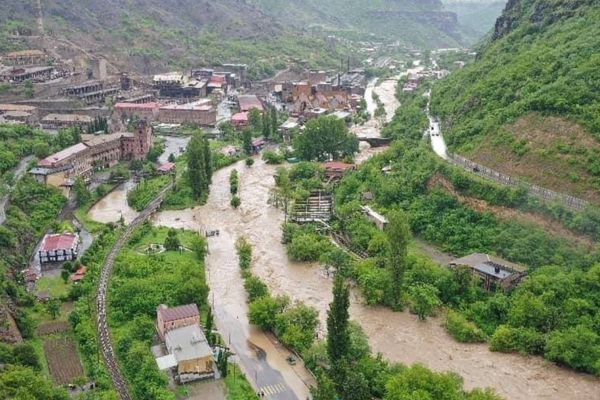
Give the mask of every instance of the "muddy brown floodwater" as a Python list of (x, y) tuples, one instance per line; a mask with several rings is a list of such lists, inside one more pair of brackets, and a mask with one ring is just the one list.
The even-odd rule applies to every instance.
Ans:
[[(251, 328), (247, 319), (246, 297), (239, 271), (234, 242), (241, 236), (247, 237), (254, 246), (253, 270), (269, 287), (274, 294), (283, 294), (312, 306), (318, 310), (322, 330), (325, 325), (326, 311), (331, 300), (332, 281), (318, 264), (302, 264), (291, 262), (281, 241), (280, 227), (284, 217), (280, 210), (267, 205), (270, 190), (274, 185), (273, 175), (276, 168), (256, 159), (255, 165), (249, 168), (241, 163), (216, 172), (207, 205), (192, 210), (158, 213), (153, 221), (160, 225), (197, 230), (220, 229), (221, 236), (210, 239), (210, 253), (207, 259), (208, 279), (215, 305), (218, 326), (225, 336), (239, 337), (240, 357), (254, 357), (251, 350), (256, 346), (266, 350), (268, 364), (278, 370), (299, 399), (306, 399), (306, 385), (311, 380), (303, 368), (292, 368), (285, 363), (285, 352), (261, 333)], [(588, 375), (576, 373), (547, 362), (541, 358), (490, 352), (486, 344), (476, 345), (457, 343), (446, 332), (439, 317), (423, 322), (406, 312), (396, 313), (386, 308), (365, 306), (358, 291), (353, 290), (351, 300), (351, 318), (362, 326), (374, 351), (382, 353), (390, 361), (409, 364), (420, 363), (439, 371), (453, 371), (463, 376), (466, 388), (491, 387), (508, 400), (529, 400), (565, 399), (574, 400), (600, 400), (600, 380)], [(232, 168), (239, 170), (241, 207), (234, 211), (229, 205), (229, 175)], [(376, 152), (367, 148), (358, 160), (365, 160)], [(251, 378), (253, 371), (245, 371)]]
[[(295, 301), (300, 301), (315, 307), (319, 312), (321, 326), (325, 327), (326, 311), (331, 300), (331, 280), (318, 265), (293, 263), (288, 259), (285, 247), (281, 242), (282, 211), (267, 205), (269, 190), (274, 186), (273, 175), (276, 168), (259, 160), (250, 169), (239, 163), (236, 167), (240, 173), (242, 206), (236, 212), (229, 207), (229, 168), (216, 172), (208, 204), (192, 211), (159, 213), (155, 219), (157, 224), (194, 229), (220, 229), (222, 233), (219, 238), (211, 239), (211, 253), (208, 264), (211, 276), (210, 283), (216, 302), (224, 302), (230, 311), (244, 320), (243, 326), (247, 326), (245, 296), (238, 270), (233, 241), (240, 236), (246, 236), (254, 246), (254, 272), (265, 281), (275, 294), (285, 294)], [(491, 352), (486, 345), (469, 345), (456, 342), (445, 331), (439, 318), (421, 322), (414, 316), (407, 313), (395, 313), (385, 308), (365, 306), (357, 291), (353, 291), (351, 306), (351, 317), (362, 326), (369, 338), (372, 348), (391, 361), (410, 364), (418, 362), (439, 371), (453, 371), (464, 377), (466, 388), (491, 387), (507, 399), (521, 400), (532, 399), (571, 399), (575, 400), (600, 399), (600, 380), (557, 367), (541, 358)]]
[(103, 223), (117, 222), (123, 216), (124, 221), (127, 225), (136, 218), (138, 213), (127, 204), (127, 192), (135, 186), (134, 182), (130, 180), (122, 184), (99, 201), (89, 210), (88, 215), (93, 220)]

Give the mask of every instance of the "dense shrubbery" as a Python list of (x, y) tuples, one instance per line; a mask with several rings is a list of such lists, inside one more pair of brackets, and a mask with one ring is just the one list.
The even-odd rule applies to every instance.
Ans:
[(23, 157), (30, 155), (35, 155), (39, 158), (43, 158), (56, 151), (79, 142), (81, 131), (76, 129), (61, 130), (56, 136), (52, 136), (42, 131), (38, 130), (26, 125), (0, 125), (0, 176), (7, 171), (15, 167)]
[[(597, 112), (600, 101), (600, 91), (591, 83), (600, 80), (596, 66), (598, 61), (597, 55), (593, 55), (596, 48), (600, 47), (600, 28), (597, 23), (600, 13), (597, 3), (589, 2), (593, 6), (579, 5), (577, 16), (564, 21), (560, 18), (548, 19), (556, 23), (541, 27), (532, 27), (530, 22), (521, 21), (516, 29), (505, 37), (492, 43), (485, 48), (476, 62), (446, 79), (434, 88), (432, 108), (451, 128), (451, 134), (446, 136), (453, 145), (464, 145), (478, 136), (495, 133), (501, 125), (529, 112), (564, 116), (578, 120), (600, 138), (600, 118)], [(559, 14), (564, 11), (565, 5), (554, 5), (542, 10)], [(526, 18), (528, 12), (524, 10), (522, 19)]]
[[(167, 176), (160, 176), (150, 179), (146, 179), (141, 182), (133, 189), (127, 193), (127, 199), (129, 206), (138, 211), (142, 211), (151, 201), (155, 199), (162, 189), (169, 183), (171, 178)], [(172, 203), (174, 199), (169, 202)]]
[(252, 274), (250, 270), (252, 258), (252, 247), (246, 239), (240, 237), (236, 244), (240, 267), (244, 281), (244, 286), (248, 293), (249, 309), (248, 315), (251, 323), (266, 331), (271, 331), (285, 344), (295, 350), (301, 352), (305, 351), (313, 344), (318, 324), (318, 312), (313, 308), (300, 303), (290, 304), (288, 297), (275, 297), (271, 295), (266, 285), (258, 278)]
[(262, 159), (268, 164), (273, 164), (275, 165), (283, 163), (285, 160), (285, 155), (279, 152), (275, 151), (271, 151), (267, 150), (268, 151), (264, 151), (262, 155)]
[[(593, 284), (598, 267), (592, 266), (600, 260), (597, 248), (589, 250), (565, 239), (550, 236), (542, 229), (516, 221), (502, 220), (489, 213), (479, 213), (462, 204), (446, 190), (430, 187), (429, 182), (435, 174), (441, 175), (454, 185), (455, 190), (477, 198), (483, 198), (491, 204), (514, 205), (530, 209), (535, 206), (518, 190), (504, 188), (472, 178), (439, 163), (422, 147), (410, 148), (399, 139), (391, 152), (371, 160), (357, 173), (346, 177), (337, 191), (337, 207), (342, 218), (341, 225), (357, 246), (368, 251), (386, 246), (375, 246), (371, 241), (379, 242), (379, 235), (357, 211), (359, 196), (366, 191), (374, 192), (378, 208), (384, 209), (399, 206), (408, 211), (412, 230), (422, 238), (438, 245), (446, 251), (460, 256), (475, 252), (494, 253), (532, 268), (529, 279), (512, 293), (487, 296), (456, 270), (452, 272), (409, 255), (404, 287), (408, 292), (415, 283), (431, 284), (436, 287), (443, 303), (460, 308), (461, 314), (450, 314), (447, 322), (448, 330), (460, 341), (482, 340), (486, 336), (491, 337), (492, 350), (544, 354), (549, 359), (588, 372), (597, 372), (598, 332), (597, 312), (600, 288)], [(379, 266), (386, 253), (374, 252), (373, 259), (357, 264), (353, 272), (368, 302), (387, 304), (389, 275)], [(565, 340), (578, 334), (586, 337), (585, 356), (581, 351), (583, 342)], [(385, 176), (379, 171), (386, 165), (392, 165), (392, 174)], [(544, 267), (544, 265), (559, 265), (563, 267)], [(420, 278), (414, 282), (413, 273)]]
[[(156, 255), (141, 255), (133, 249), (139, 244), (163, 243), (170, 230), (154, 228), (146, 224), (138, 230), (138, 234), (130, 240), (128, 247), (121, 252), (116, 261), (114, 275), (110, 289), (110, 324), (118, 357), (136, 398), (174, 398), (174, 394), (167, 389), (168, 380), (165, 374), (159, 371), (150, 349), (155, 332), (154, 323), (156, 316), (156, 307), (161, 304), (172, 306), (194, 303), (201, 308), (205, 307), (208, 293), (208, 287), (205, 281), (203, 261), (198, 256), (203, 256), (204, 252), (168, 252)], [(204, 239), (195, 233), (181, 230), (178, 235), (183, 246), (191, 248), (202, 248)]]
[(446, 327), (449, 333), (459, 342), (484, 342), (486, 339), (485, 335), (481, 329), (477, 327), (477, 325), (472, 322), (467, 320), (463, 315), (457, 312), (450, 310), (447, 315), (446, 320)]

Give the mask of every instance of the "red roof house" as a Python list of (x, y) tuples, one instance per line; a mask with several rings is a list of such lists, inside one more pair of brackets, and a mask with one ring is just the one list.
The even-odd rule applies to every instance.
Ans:
[(79, 236), (76, 234), (66, 233), (64, 234), (48, 234), (44, 236), (39, 251), (38, 250), (40, 263), (61, 262), (77, 259), (77, 249), (79, 242)]
[(200, 323), (200, 314), (196, 304), (189, 304), (176, 307), (170, 308), (165, 305), (160, 305), (157, 310), (157, 328), (160, 336), (164, 341), (165, 334), (170, 331), (179, 328)]
[(327, 179), (336, 178), (340, 178), (347, 172), (356, 168), (356, 165), (335, 161), (331, 161), (333, 162), (328, 162), (323, 164), (325, 168), (325, 175)]
[(231, 122), (234, 127), (238, 128), (245, 127), (249, 125), (249, 112), (239, 112), (241, 113), (234, 114), (231, 118)]
[(158, 172), (162, 174), (167, 174), (175, 170), (176, 166), (176, 164), (172, 162), (168, 162), (163, 164), (158, 168)]

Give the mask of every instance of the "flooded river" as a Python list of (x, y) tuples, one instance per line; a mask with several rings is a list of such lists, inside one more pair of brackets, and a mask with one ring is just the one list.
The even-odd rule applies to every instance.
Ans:
[[(279, 387), (284, 381), (288, 388), (274, 395), (273, 399), (305, 399), (308, 393), (306, 385), (313, 381), (301, 366), (291, 367), (284, 361), (288, 353), (262, 333), (251, 328), (247, 319), (246, 296), (239, 270), (234, 242), (243, 235), (254, 245), (253, 270), (269, 287), (273, 293), (287, 295), (294, 301), (301, 301), (316, 308), (319, 312), (322, 329), (325, 325), (326, 312), (331, 299), (332, 281), (318, 264), (299, 264), (288, 260), (285, 247), (281, 242), (282, 211), (267, 205), (269, 191), (274, 185), (273, 175), (276, 168), (257, 159), (254, 166), (248, 167), (240, 163), (216, 172), (207, 205), (190, 210), (161, 212), (154, 216), (154, 222), (159, 225), (201, 231), (219, 229), (221, 235), (210, 239), (210, 253), (207, 258), (208, 279), (218, 327), (225, 339), (231, 343), (250, 380), (258, 387)], [(357, 290), (353, 291), (351, 301), (351, 318), (362, 326), (368, 336), (373, 350), (381, 353), (390, 361), (410, 364), (419, 362), (435, 370), (456, 372), (463, 377), (467, 388), (492, 387), (506, 399), (523, 400), (567, 399), (572, 400), (600, 400), (600, 380), (557, 367), (541, 358), (491, 352), (485, 344), (478, 345), (462, 344), (455, 341), (445, 332), (441, 319), (433, 318), (423, 323), (407, 312), (395, 313), (386, 308), (365, 306)], [(233, 167), (239, 171), (241, 207), (237, 210), (230, 208), (229, 175)], [(102, 221), (102, 209), (123, 209), (123, 204), (115, 197), (115, 203), (98, 204), (89, 214)], [(377, 88), (382, 101), (391, 100), (386, 93), (393, 93), (393, 82), (384, 81)], [(368, 145), (357, 159), (363, 161), (381, 149), (369, 149)]]
[[(210, 241), (211, 254), (208, 259), (211, 286), (219, 319), (234, 330), (248, 330), (244, 289), (240, 278), (234, 246), (235, 239), (246, 236), (254, 246), (254, 272), (263, 279), (274, 293), (288, 295), (292, 300), (304, 302), (318, 309), (321, 322), (325, 327), (326, 311), (332, 298), (331, 291), (332, 281), (318, 265), (294, 263), (288, 260), (285, 247), (281, 242), (282, 212), (267, 205), (270, 188), (275, 184), (272, 177), (276, 168), (258, 160), (252, 168), (240, 164), (236, 167), (240, 173), (242, 205), (238, 211), (230, 209), (228, 179), (231, 167), (215, 173), (213, 188), (207, 206), (182, 212), (165, 212), (157, 214), (154, 221), (161, 225), (200, 230), (221, 229), (221, 236)], [(560, 368), (540, 358), (489, 352), (487, 345), (472, 345), (456, 343), (445, 331), (439, 318), (422, 322), (408, 313), (395, 313), (388, 309), (364, 305), (358, 293), (353, 291), (350, 316), (361, 325), (369, 337), (374, 351), (381, 352), (388, 360), (410, 364), (418, 362), (436, 370), (457, 372), (463, 377), (467, 388), (491, 386), (507, 399), (600, 399), (600, 380)], [(269, 342), (259, 338), (261, 333), (249, 332), (250, 336), (269, 349)], [(285, 372), (287, 366), (275, 357)]]
[(136, 218), (138, 213), (127, 204), (127, 192), (135, 186), (134, 182), (130, 180), (120, 185), (92, 207), (88, 213), (89, 217), (94, 220), (103, 223), (118, 222), (122, 216), (126, 224), (128, 224)]

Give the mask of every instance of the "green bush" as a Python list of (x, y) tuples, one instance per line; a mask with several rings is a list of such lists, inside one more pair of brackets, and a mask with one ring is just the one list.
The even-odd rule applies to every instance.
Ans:
[(583, 325), (578, 326), (562, 331), (556, 331), (551, 334), (546, 344), (545, 353), (546, 358), (556, 362), (584, 372), (593, 373), (600, 376), (600, 334)]
[(463, 315), (458, 312), (450, 310), (447, 315), (446, 320), (446, 327), (448, 331), (457, 341), (462, 342), (471, 343), (484, 342), (486, 338), (484, 332), (472, 322), (467, 320)]
[(542, 354), (544, 349), (545, 341), (544, 336), (530, 328), (514, 328), (507, 325), (500, 325), (491, 338), (490, 347), (491, 351), (508, 352), (520, 352), (526, 354)]
[(314, 233), (303, 233), (293, 237), (292, 241), (288, 246), (287, 251), (290, 258), (295, 261), (311, 262), (318, 261), (321, 255), (329, 251), (333, 246), (329, 239)]
[(268, 151), (268, 150), (263, 152), (262, 159), (268, 164), (276, 165), (279, 164), (283, 163), (285, 160), (285, 156), (282, 154), (278, 152), (272, 151)]
[(248, 295), (249, 302), (252, 302), (261, 297), (269, 295), (269, 291), (267, 285), (263, 283), (260, 279), (250, 274), (246, 278), (245, 276), (244, 282), (244, 286)]
[(241, 205), (241, 198), (236, 195), (234, 196), (233, 196), (230, 202), (231, 206), (236, 209)]

